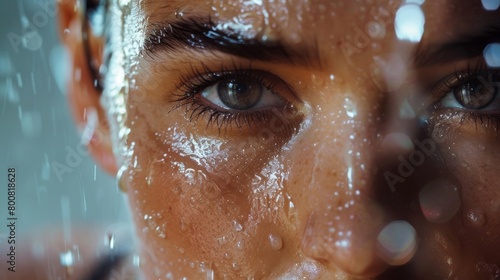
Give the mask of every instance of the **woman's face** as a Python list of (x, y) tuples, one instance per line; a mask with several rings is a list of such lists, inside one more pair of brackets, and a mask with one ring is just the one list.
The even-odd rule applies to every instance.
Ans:
[(446, 279), (460, 276), (466, 279), (495, 279), (500, 276), (500, 191), (498, 167), (500, 163), (500, 74), (499, 67), (500, 47), (500, 10), (486, 11), (495, 1), (423, 1), (372, 0), (368, 1), (291, 0), (287, 1), (247, 0), (138, 1), (115, 0), (108, 10), (111, 18), (109, 48), (113, 53), (108, 66), (103, 99), (112, 123), (116, 152), (141, 244), (141, 267), (148, 279), (192, 278), (301, 278), (344, 279), (380, 276), (399, 279)]

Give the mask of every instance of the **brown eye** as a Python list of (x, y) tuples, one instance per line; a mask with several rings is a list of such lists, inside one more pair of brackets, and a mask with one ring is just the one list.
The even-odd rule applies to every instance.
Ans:
[(201, 77), (203, 83), (210, 84), (209, 86), (198, 86), (203, 89), (194, 88), (193, 90), (206, 107), (212, 110), (234, 114), (253, 111), (264, 111), (273, 108), (284, 108), (288, 102), (282, 96), (288, 93), (289, 88), (284, 86), (284, 82), (279, 78), (270, 73), (256, 70), (240, 70), (233, 72), (214, 73), (205, 77)]
[(231, 80), (219, 82), (217, 86), (217, 92), (220, 99), (224, 105), (231, 109), (236, 110), (245, 110), (249, 109), (253, 107), (258, 103), (261, 98), (264, 88), (262, 84), (257, 82), (243, 79), (231, 79)]
[(473, 80), (456, 87), (453, 91), (455, 97), (459, 104), (468, 109), (480, 109), (487, 106), (494, 100), (496, 95), (498, 91), (498, 87), (490, 84), (489, 85), (487, 81)]

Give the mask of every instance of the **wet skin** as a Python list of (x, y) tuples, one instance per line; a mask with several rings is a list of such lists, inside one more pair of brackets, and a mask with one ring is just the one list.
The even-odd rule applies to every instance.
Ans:
[[(110, 122), (114, 148), (122, 186), (126, 189), (138, 236), (141, 241), (141, 270), (147, 279), (198, 278), (213, 274), (217, 279), (297, 277), (325, 279), (342, 279), (379, 277), (383, 279), (445, 279), (459, 276), (465, 279), (488, 279), (499, 276), (500, 253), (500, 194), (498, 190), (500, 94), (486, 107), (477, 110), (458, 108), (452, 102), (454, 89), (463, 85), (465, 78), (456, 83), (457, 71), (477, 82), (478, 75), (500, 83), (498, 69), (471, 70), (483, 64), (483, 46), (455, 46), (433, 56), (434, 50), (458, 39), (479, 36), (483, 30), (496, 25), (496, 42), (500, 25), (499, 11), (486, 12), (479, 1), (428, 1), (421, 6), (425, 17), (425, 32), (419, 43), (398, 40), (394, 28), (394, 18), (401, 3), (397, 1), (265, 1), (213, 1), (164, 1), (144, 0), (110, 6), (110, 15), (113, 25), (109, 48), (113, 53), (109, 63), (102, 103)], [(379, 232), (394, 220), (405, 220), (416, 230), (417, 249), (399, 257), (387, 256), (378, 241)], [(220, 94), (230, 83), (254, 86), (247, 93), (261, 92), (260, 101), (247, 108), (236, 110), (219, 100)], [(437, 209), (427, 209), (421, 195), (425, 186), (436, 180), (439, 187), (429, 186), (431, 197), (437, 197)], [(428, 155), (417, 145), (413, 145), (424, 157), (416, 158), (411, 141), (428, 144)], [(402, 174), (401, 157), (414, 167)], [(404, 103), (407, 111), (415, 113), (400, 114)]]

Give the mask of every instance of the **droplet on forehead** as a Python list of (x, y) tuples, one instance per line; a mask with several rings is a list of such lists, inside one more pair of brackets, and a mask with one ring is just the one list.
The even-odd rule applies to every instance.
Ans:
[(401, 265), (406, 263), (412, 258), (416, 251), (417, 246), (416, 231), (407, 221), (393, 221), (383, 228), (377, 237), (380, 256), (390, 265)]

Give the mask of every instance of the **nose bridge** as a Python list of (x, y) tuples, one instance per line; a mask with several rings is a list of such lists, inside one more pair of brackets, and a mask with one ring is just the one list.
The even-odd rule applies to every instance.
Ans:
[(377, 128), (375, 112), (370, 109), (376, 107), (369, 101), (361, 99), (355, 99), (355, 96), (345, 96), (340, 103), (336, 103), (336, 108), (329, 108), (328, 112), (335, 112), (339, 114), (328, 114), (329, 118), (317, 117), (315, 125), (316, 129), (311, 137), (317, 138), (315, 150), (315, 162), (308, 188), (311, 192), (309, 198), (310, 211), (302, 240), (302, 250), (305, 255), (354, 275), (365, 276), (371, 276), (383, 270), (386, 266), (376, 253), (377, 237), (386, 219), (384, 211), (374, 197), (374, 175), (376, 167), (374, 161), (377, 142)]

